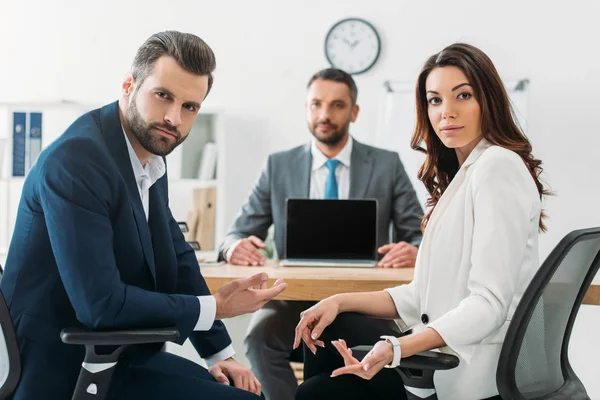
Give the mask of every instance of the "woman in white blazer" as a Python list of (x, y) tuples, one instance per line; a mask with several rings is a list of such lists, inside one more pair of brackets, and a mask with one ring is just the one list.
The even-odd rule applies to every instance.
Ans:
[[(306, 380), (297, 393), (297, 399), (357, 399), (361, 398), (400, 399), (406, 396), (399, 376), (383, 366), (401, 364), (401, 358), (434, 348), (460, 357), (460, 365), (455, 369), (436, 372), (434, 381), (440, 400), (478, 400), (497, 396), (495, 372), (506, 331), (518, 302), (538, 268), (538, 231), (543, 230), (541, 200), (547, 193), (540, 182), (541, 162), (532, 156), (530, 143), (514, 121), (509, 99), (493, 63), (481, 50), (467, 44), (454, 44), (429, 58), (419, 76), (416, 87), (417, 121), (411, 144), (413, 148), (426, 154), (426, 158), (418, 175), (430, 193), (429, 210), (423, 221), (424, 236), (417, 258), (413, 283), (378, 292), (341, 294), (323, 300), (303, 313), (296, 330), (295, 348), (303, 341), (315, 356), (308, 354), (305, 361)], [(349, 347), (365, 343), (348, 343), (326, 335), (337, 315), (343, 312), (355, 312), (381, 318), (398, 319), (402, 330), (413, 329), (413, 333), (398, 338), (388, 337), (376, 343), (372, 351), (360, 362), (353, 358)]]

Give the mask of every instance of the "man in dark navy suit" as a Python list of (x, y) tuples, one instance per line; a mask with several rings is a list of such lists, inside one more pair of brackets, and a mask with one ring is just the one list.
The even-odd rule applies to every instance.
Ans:
[(119, 101), (86, 114), (73, 123), (62, 136), (41, 153), (25, 182), (1, 287), (9, 306), (16, 330), (22, 359), (22, 376), (14, 400), (70, 399), (83, 361), (84, 346), (63, 345), (58, 334), (64, 327), (81, 327), (89, 329), (126, 329), (177, 326), (182, 342), (188, 337), (209, 366), (208, 370), (182, 358), (161, 351), (160, 345), (134, 347), (118, 365), (109, 394), (109, 399), (253, 399), (260, 393), (260, 385), (252, 373), (234, 360), (230, 337), (220, 319), (255, 311), (286, 288), (286, 283), (278, 282), (271, 288), (266, 288), (266, 275), (260, 274), (225, 285), (212, 297), (200, 272), (194, 252), (186, 242), (169, 208), (165, 156), (186, 139), (202, 103), (212, 86), (215, 57), (210, 47), (195, 35), (169, 31), (153, 35), (138, 49), (131, 71), (124, 80)]

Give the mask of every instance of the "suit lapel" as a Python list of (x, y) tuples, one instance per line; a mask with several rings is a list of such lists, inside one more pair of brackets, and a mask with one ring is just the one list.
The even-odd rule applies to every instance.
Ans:
[(370, 149), (358, 141), (354, 140), (351, 156), (350, 177), (349, 198), (364, 198), (372, 175), (374, 161)]
[(291, 198), (309, 198), (310, 194), (310, 180), (312, 165), (312, 157), (310, 148), (310, 144), (302, 147), (300, 152), (297, 153), (292, 161), (292, 166), (291, 170), (292, 176), (290, 188)]
[(461, 186), (465, 178), (466, 174), (466, 168), (463, 167), (458, 171), (453, 179), (439, 200), (427, 224), (426, 231), (433, 231), (433, 228), (439, 219), (444, 213), (445, 209)]
[(172, 234), (169, 225), (170, 217), (167, 212), (167, 206), (165, 202), (167, 189), (163, 179), (167, 179), (166, 175), (157, 181), (149, 190), (149, 217), (148, 224), (150, 229), (153, 252), (156, 264), (156, 287), (157, 291), (165, 293), (173, 293), (177, 285), (176, 278), (178, 274), (174, 271), (177, 267), (176, 255), (174, 250)]
[(464, 183), (468, 175), (469, 169), (471, 166), (491, 144), (484, 139), (482, 139), (473, 150), (467, 159), (463, 164), (439, 200), (427, 224), (419, 250), (419, 256), (417, 259), (417, 268), (421, 290), (421, 293), (425, 293), (425, 300), (430, 296), (425, 288), (431, 287), (428, 285), (429, 275), (429, 254), (435, 250), (431, 248), (431, 238), (435, 233), (435, 228), (454, 197)]
[(130, 160), (126, 142), (119, 116), (118, 102), (104, 106), (101, 111), (101, 119), (102, 133), (125, 182), (128, 188), (129, 200), (132, 207), (137, 228), (147, 263), (155, 283), (156, 283), (155, 262), (153, 253), (152, 242), (148, 225)]
[(438, 202), (433, 212), (427, 225), (426, 231), (432, 231), (433, 227), (444, 213), (448, 205), (458, 190), (462, 185), (467, 175), (467, 173), (472, 164), (482, 155), (485, 150), (492, 145), (486, 140), (482, 139), (471, 152), (467, 159), (463, 164)]

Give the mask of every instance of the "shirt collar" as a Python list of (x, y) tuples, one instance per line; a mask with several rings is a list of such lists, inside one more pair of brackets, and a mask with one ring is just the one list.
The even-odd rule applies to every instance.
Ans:
[(142, 185), (141, 183), (145, 178), (150, 180), (149, 188), (159, 179), (165, 174), (166, 170), (165, 164), (163, 158), (160, 156), (153, 154), (145, 165), (142, 165), (131, 144), (123, 128), (123, 132), (125, 137), (129, 155), (136, 182), (141, 189)]
[[(319, 169), (324, 166), (328, 158), (320, 151), (316, 145), (316, 139), (313, 139), (311, 143), (312, 167), (312, 171)], [(346, 144), (342, 149), (334, 158), (340, 161), (340, 163), (344, 165), (349, 168), (350, 166), (351, 156), (353, 145), (353, 139), (350, 135)]]

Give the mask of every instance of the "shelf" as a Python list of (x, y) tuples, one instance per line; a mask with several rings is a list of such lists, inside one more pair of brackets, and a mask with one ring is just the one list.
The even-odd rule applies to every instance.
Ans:
[[(169, 179), (169, 184), (197, 185), (199, 187), (217, 187), (217, 179), (211, 180), (189, 179), (182, 179), (178, 178), (176, 179)], [(23, 182), (27, 177), (14, 177), (0, 177), (0, 182)]]
[(209, 188), (217, 186), (217, 180), (210, 180), (188, 179), (184, 179), (178, 178), (176, 179), (169, 179), (169, 185), (193, 185), (199, 188)]
[[(195, 253), (196, 257), (198, 260), (202, 260), (208, 262), (217, 260), (218, 254), (217, 250), (209, 250), (205, 251), (196, 251)], [(0, 262), (4, 265), (3, 261), (6, 257), (8, 253), (8, 248), (6, 247), (0, 247)]]
[(199, 261), (200, 260), (207, 262), (216, 261), (218, 256), (218, 251), (216, 250), (209, 250), (205, 251), (195, 251), (196, 257)]
[[(89, 109), (94, 109), (104, 105), (82, 99), (43, 98), (36, 101), (26, 101), (0, 102), (0, 131), (0, 144), (3, 148), (0, 169), (0, 247), (6, 247), (12, 235), (22, 189), (26, 177), (12, 177), (12, 111), (40, 111), (44, 113), (44, 131), (42, 149), (46, 147), (64, 132), (73, 121)], [(192, 128), (192, 132), (186, 141), (167, 157), (169, 180), (169, 205), (176, 220), (185, 220), (188, 214), (193, 208), (193, 197), (195, 189), (224, 190), (218, 166), (219, 162), (214, 162), (214, 172), (212, 168), (213, 163), (206, 162), (210, 168), (201, 168), (204, 155), (207, 144), (215, 145), (215, 154), (221, 154), (225, 152), (220, 148), (225, 142), (217, 140), (224, 129), (226, 114), (222, 107), (207, 104), (201, 108)], [(221, 233), (226, 229), (223, 219), (223, 207), (219, 202), (215, 218), (215, 242), (218, 242)], [(211, 260), (216, 258), (216, 251), (199, 252), (199, 257)], [(218, 199), (225, 199), (225, 194), (218, 193)]]
[[(45, 100), (25, 101), (16, 101), (12, 102), (0, 101), (0, 107), (11, 108), (39, 108), (41, 107), (46, 108), (67, 107), (72, 108), (74, 107), (89, 110), (100, 108), (109, 103), (100, 103), (67, 99), (43, 99)], [(198, 113), (212, 115), (220, 114), (224, 111), (222, 107), (207, 105), (200, 108)]]
[(24, 181), (26, 177), (15, 177), (11, 176), (9, 177), (0, 177), (0, 182), (24, 182)]
[(7, 257), (8, 249), (4, 247), (0, 247), (0, 266), (1, 264), (4, 268), (6, 261)]
[(13, 109), (16, 108), (24, 108), (28, 109), (32, 108), (67, 107), (71, 108), (74, 107), (79, 107), (85, 109), (92, 109), (97, 108), (102, 105), (94, 103), (85, 102), (81, 102), (73, 100), (63, 99), (47, 99), (49, 100), (28, 101), (0, 102), (0, 107), (4, 107)]
[(223, 108), (215, 106), (205, 106), (203, 105), (200, 109), (198, 113), (201, 114), (215, 115), (223, 113)]

